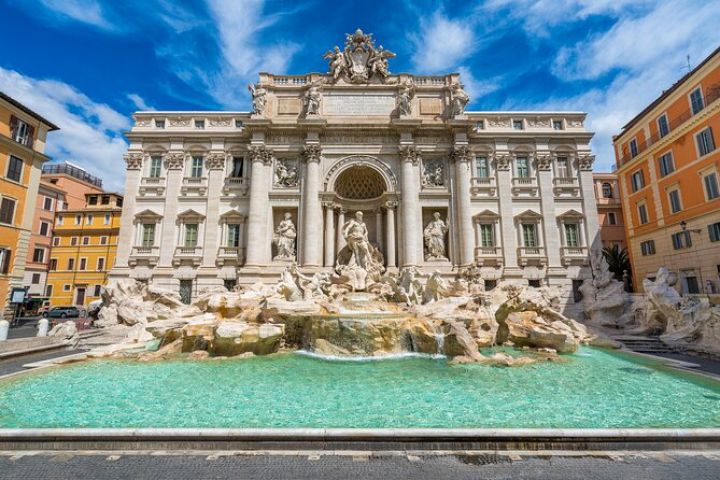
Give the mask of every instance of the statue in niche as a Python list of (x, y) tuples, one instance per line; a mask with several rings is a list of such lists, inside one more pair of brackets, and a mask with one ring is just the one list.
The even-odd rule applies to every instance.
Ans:
[(299, 181), (296, 163), (288, 160), (282, 160), (278, 159), (276, 162), (275, 173), (275, 185), (282, 187), (297, 187)]
[(445, 221), (442, 220), (439, 212), (435, 212), (432, 219), (425, 228), (423, 234), (426, 247), (426, 252), (425, 259), (430, 260), (447, 259), (445, 237), (448, 231), (448, 227)]
[(345, 278), (354, 290), (366, 290), (367, 280), (378, 281), (380, 276), (384, 271), (382, 255), (376, 247), (371, 244), (368, 238), (368, 229), (363, 220), (363, 213), (359, 210), (353, 217), (342, 226), (342, 233), (347, 245), (341, 249), (337, 256), (336, 271)]
[(444, 186), (444, 172), (442, 162), (438, 160), (435, 160), (424, 165), (422, 180), (422, 185), (428, 187), (439, 187)]
[(258, 115), (263, 115), (265, 111), (267, 99), (266, 98), (267, 93), (266, 89), (259, 85), (257, 87), (253, 84), (248, 85), (248, 89), (251, 93), (252, 99), (253, 114)]
[(275, 245), (277, 253), (273, 260), (295, 260), (295, 243), (297, 235), (296, 227), (293, 222), (291, 213), (286, 212), (282, 221), (278, 225), (273, 236), (273, 244)]
[(313, 83), (308, 89), (305, 95), (304, 99), (306, 116), (317, 115), (319, 114), (321, 98), (321, 91), (320, 87), (317, 83)]
[(410, 116), (412, 112), (411, 109), (411, 102), (414, 95), (414, 84), (410, 81), (406, 81), (401, 84), (400, 87), (396, 102), (397, 104), (397, 112), (400, 117), (405, 116)]
[(343, 225), (343, 235), (353, 255), (355, 263), (361, 268), (366, 269), (370, 258), (370, 243), (368, 239), (368, 232), (367, 227), (363, 220), (363, 213), (359, 211), (355, 213), (355, 218), (352, 218)]
[(465, 114), (465, 108), (469, 102), (470, 98), (464, 90), (462, 84), (458, 83), (454, 83), (451, 87), (451, 116), (459, 116)]

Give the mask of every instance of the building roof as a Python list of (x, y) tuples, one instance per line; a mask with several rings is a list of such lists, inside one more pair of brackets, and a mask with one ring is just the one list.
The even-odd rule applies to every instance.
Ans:
[(638, 114), (630, 120), (627, 124), (622, 127), (620, 134), (615, 137), (619, 137), (636, 124), (648, 113), (664, 100), (677, 90), (693, 75), (704, 66), (712, 59), (720, 53), (720, 47), (718, 47), (699, 64), (689, 72), (682, 77), (674, 84)]
[(0, 98), (6, 101), (25, 113), (33, 117), (47, 125), (49, 127), (49, 131), (59, 130), (60, 128), (40, 115), (6, 94), (0, 90)]
[(102, 179), (87, 173), (84, 169), (67, 162), (62, 162), (60, 163), (52, 163), (43, 165), (42, 170), (42, 175), (60, 175), (64, 174), (97, 187), (102, 188)]

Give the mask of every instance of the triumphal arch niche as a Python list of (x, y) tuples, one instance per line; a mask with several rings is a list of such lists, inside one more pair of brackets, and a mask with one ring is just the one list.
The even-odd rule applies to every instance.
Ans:
[(586, 274), (587, 251), (598, 235), (591, 174), (590, 133), (583, 128), (584, 114), (575, 112), (466, 112), (469, 99), (458, 73), (430, 76), (390, 71), (395, 54), (359, 29), (322, 55), (328, 62), (326, 72), (295, 75), (260, 74), (257, 82), (249, 86), (252, 103), (251, 112), (139, 112), (130, 134), (125, 207), (133, 213), (124, 216), (115, 277), (130, 276), (177, 289), (179, 281), (197, 291), (203, 286), (262, 281), (275, 282), (281, 272), (294, 265), (304, 274), (339, 272), (361, 268), (372, 275), (413, 267), (450, 276), (469, 267), (488, 282), (507, 277), (567, 285)]

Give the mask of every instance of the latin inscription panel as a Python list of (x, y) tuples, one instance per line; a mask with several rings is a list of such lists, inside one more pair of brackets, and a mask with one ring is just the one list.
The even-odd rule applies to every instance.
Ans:
[(389, 115), (395, 108), (395, 97), (387, 95), (361, 95), (357, 94), (349, 95), (327, 95), (323, 97), (323, 113), (327, 115)]

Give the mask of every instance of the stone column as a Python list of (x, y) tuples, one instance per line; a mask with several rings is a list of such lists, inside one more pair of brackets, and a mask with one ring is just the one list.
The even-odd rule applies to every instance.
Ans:
[(419, 223), (420, 216), (418, 199), (419, 195), (419, 181), (418, 166), (421, 156), (419, 151), (414, 145), (400, 145), (402, 193), (400, 208), (403, 246), (402, 266), (417, 266), (422, 252), (422, 247), (419, 241), (421, 234)]
[(269, 177), (269, 167), (272, 157), (272, 152), (263, 145), (250, 145), (249, 150), (249, 156), (252, 164), (251, 169), (251, 179), (249, 197), (249, 205), (246, 262), (247, 267), (258, 267), (269, 262), (266, 252), (268, 251), (266, 243), (268, 239), (267, 230), (269, 210), (268, 201)]
[(124, 156), (127, 166), (124, 195), (124, 207), (121, 214), (121, 222), (114, 268), (119, 268), (123, 269), (128, 268), (128, 263), (133, 247), (136, 243), (134, 220), (136, 200), (141, 179), (142, 173), (142, 166), (144, 155), (140, 152), (129, 152)]
[(547, 256), (549, 269), (563, 269), (564, 274), (564, 267), (561, 260), (561, 236), (557, 235), (558, 225), (555, 213), (555, 204), (553, 187), (552, 168), (552, 157), (548, 154), (540, 154), (536, 156), (536, 169), (541, 205), (543, 242), (545, 249), (545, 255)]
[(385, 216), (386, 224), (385, 230), (386, 238), (386, 267), (396, 267), (396, 258), (395, 219), (395, 209), (397, 206), (397, 202), (390, 201), (385, 204), (386, 210), (386, 218)]
[(383, 244), (382, 219), (382, 209), (380, 206), (375, 212), (375, 222), (376, 238), (379, 250), (382, 251), (383, 249)]
[(172, 262), (177, 244), (177, 231), (176, 227), (178, 208), (178, 204), (177, 200), (180, 196), (183, 168), (185, 161), (185, 155), (180, 152), (172, 152), (165, 155), (164, 161), (166, 170), (166, 198), (171, 200), (165, 203), (165, 209), (161, 225), (161, 233), (159, 267), (163, 267), (172, 268)]
[(306, 165), (306, 172), (304, 180), (302, 193), (303, 219), (302, 231), (303, 239), (303, 246), (302, 265), (308, 267), (321, 267), (322, 247), (322, 207), (320, 199), (321, 182), (320, 173), (321, 148), (318, 143), (305, 144), (303, 155)]
[(337, 236), (336, 242), (337, 244), (337, 253), (339, 253), (346, 244), (345, 239), (343, 235), (342, 228), (345, 222), (345, 211), (343, 208), (339, 208), (338, 211)]
[(325, 210), (325, 234), (324, 243), (325, 249), (324, 266), (329, 267), (333, 267), (335, 263), (335, 239), (334, 216), (334, 204), (331, 202), (325, 202), (324, 206)]
[(513, 212), (511, 161), (510, 154), (495, 154), (495, 165), (500, 218), (500, 235), (503, 252), (505, 271), (510, 270), (519, 270), (517, 255), (518, 240), (517, 235)]
[(203, 259), (202, 263), (203, 267), (214, 267), (217, 256), (218, 250), (222, 240), (217, 236), (222, 233), (219, 230), (219, 208), (223, 185), (226, 156), (224, 152), (214, 152), (206, 156), (206, 165), (208, 172), (208, 179), (207, 208), (203, 246)]
[(455, 184), (457, 233), (459, 241), (459, 254), (457, 258), (457, 263), (461, 266), (467, 266), (473, 263), (474, 257), (474, 237), (472, 220), (471, 197), (470, 187), (471, 177), (470, 169), (472, 157), (471, 152), (466, 145), (460, 145), (455, 147), (452, 156), (455, 162), (456, 186)]
[(599, 232), (599, 226), (596, 201), (594, 194), (594, 183), (592, 175), (592, 167), (595, 159), (595, 155), (583, 155), (578, 158), (579, 180), (580, 189), (582, 198), (583, 212), (588, 241), (587, 245), (591, 251), (600, 251), (602, 248), (602, 243)]

